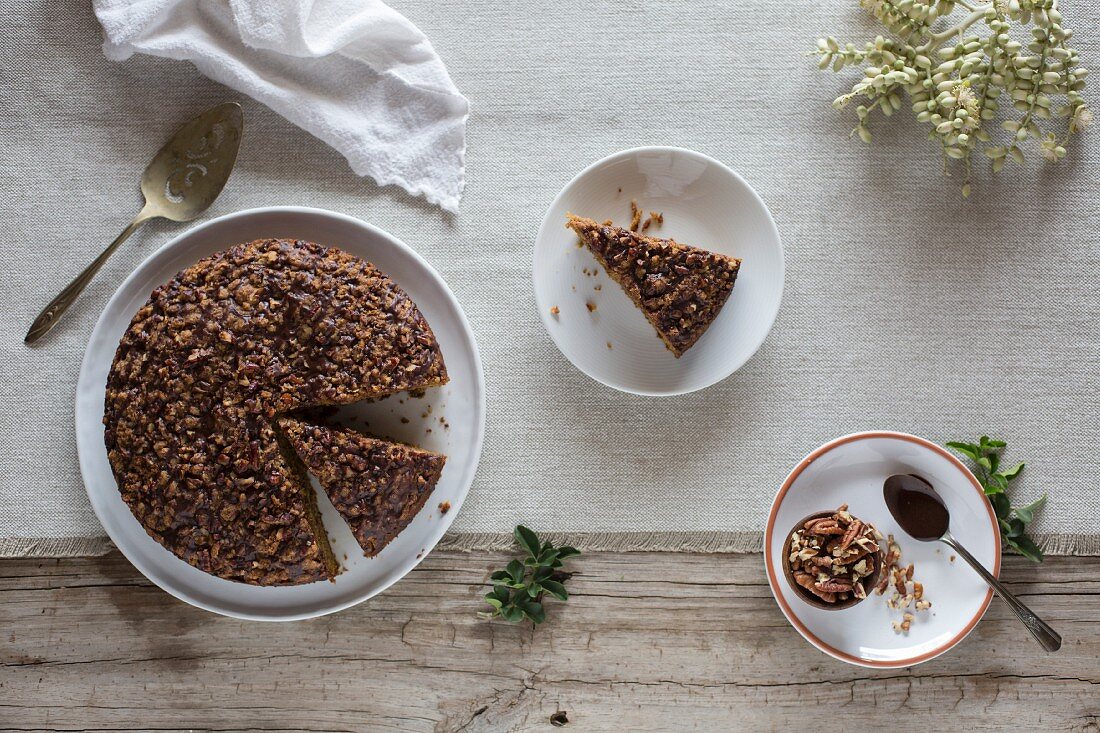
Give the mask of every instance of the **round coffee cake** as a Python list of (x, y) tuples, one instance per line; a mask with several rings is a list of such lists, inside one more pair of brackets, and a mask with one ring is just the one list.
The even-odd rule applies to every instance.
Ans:
[(304, 241), (269, 239), (242, 244), (199, 261), (156, 290), (134, 318), (121, 341), (108, 378), (104, 419), (106, 448), (122, 497), (153, 539), (195, 567), (222, 578), (258, 585), (300, 584), (335, 576), (339, 571), (318, 514), (312, 489), (300, 474), (277, 429), (276, 420), (285, 413), (309, 407), (342, 404), (445, 384), (446, 370), (433, 330), (405, 292), (368, 262), (341, 251)]

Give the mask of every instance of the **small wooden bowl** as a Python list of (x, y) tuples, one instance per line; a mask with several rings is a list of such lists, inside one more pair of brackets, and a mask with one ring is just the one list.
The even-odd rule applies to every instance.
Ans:
[[(787, 533), (783, 547), (782, 556), (784, 575), (791, 587), (800, 598), (810, 605), (820, 609), (833, 611), (851, 608), (863, 600), (853, 595), (845, 600), (834, 603), (828, 603), (801, 586), (794, 579), (789, 560), (792, 535), (810, 520), (832, 516), (836, 510), (828, 510), (813, 513), (798, 521)], [(868, 592), (868, 597), (879, 581), (884, 570), (883, 566), (885, 555), (880, 542), (880, 550), (874, 554), (876, 565), (874, 572), (864, 579), (864, 585)]]

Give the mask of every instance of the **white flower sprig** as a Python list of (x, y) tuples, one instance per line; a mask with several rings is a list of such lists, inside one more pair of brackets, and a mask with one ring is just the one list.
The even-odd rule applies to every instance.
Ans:
[[(1023, 143), (1035, 140), (1044, 159), (1058, 161), (1065, 157), (1067, 141), (1091, 122), (1093, 116), (1082, 95), (1088, 71), (1079, 65), (1078, 52), (1067, 45), (1073, 33), (1063, 27), (1056, 0), (993, 0), (988, 3), (974, 3), (964, 0), (860, 0), (862, 4), (897, 38), (878, 37), (861, 49), (850, 43), (842, 45), (832, 36), (818, 40), (816, 54), (822, 69), (864, 65), (863, 78), (832, 104), (839, 110), (858, 98), (857, 125), (852, 132), (865, 142), (872, 140), (867, 120), (876, 109), (886, 116), (902, 110), (904, 92), (918, 121), (930, 125), (929, 138), (942, 146), (945, 173), (950, 159), (964, 161), (966, 176), (961, 193), (970, 194), (971, 154), (980, 144), (994, 171), (1001, 171), (1007, 161), (1024, 162)], [(1004, 140), (995, 141), (990, 129), (1005, 96), (1019, 117), (1001, 122)], [(1062, 135), (1041, 129), (1041, 122), (1055, 118), (1067, 119)], [(952, 24), (950, 17), (960, 8), (968, 13)], [(1029, 37), (1018, 39), (1012, 35), (1030, 27)], [(971, 30), (983, 23), (986, 29), (981, 35)]]

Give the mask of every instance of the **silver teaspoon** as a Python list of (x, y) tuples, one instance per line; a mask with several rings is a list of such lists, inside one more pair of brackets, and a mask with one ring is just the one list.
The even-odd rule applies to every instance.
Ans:
[(886, 478), (883, 490), (885, 501), (893, 517), (910, 536), (923, 542), (940, 541), (952, 548), (1000, 595), (1043, 648), (1049, 652), (1059, 651), (1062, 641), (1061, 636), (1009, 591), (968, 552), (949, 532), (950, 515), (946, 505), (929, 482), (919, 476), (908, 474), (898, 474)]
[(143, 208), (122, 233), (46, 306), (32, 324), (25, 338), (25, 343), (33, 343), (53, 328), (63, 314), (119, 246), (145, 222), (156, 217), (182, 222), (194, 219), (210, 206), (221, 192), (235, 164), (243, 128), (243, 114), (239, 103), (225, 103), (208, 110), (181, 127), (156, 155), (143, 173), (140, 187), (145, 200)]

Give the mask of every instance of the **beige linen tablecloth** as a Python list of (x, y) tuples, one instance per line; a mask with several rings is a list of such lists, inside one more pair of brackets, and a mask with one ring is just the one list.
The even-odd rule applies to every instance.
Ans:
[[(40, 307), (121, 229), (138, 207), (137, 179), (150, 156), (180, 123), (211, 104), (236, 98), (244, 104), (247, 127), (236, 173), (210, 216), (262, 205), (297, 204), (334, 209), (373, 222), (413, 246), (441, 272), (466, 310), (482, 349), (488, 388), (488, 437), (479, 473), (448, 542), (491, 546), (519, 520), (541, 530), (575, 534), (590, 548), (755, 550), (767, 506), (791, 465), (822, 442), (843, 433), (874, 428), (908, 431), (940, 441), (990, 432), (1009, 440), (1011, 457), (1030, 463), (1016, 490), (1023, 499), (1047, 490), (1053, 498), (1034, 526), (1052, 551), (1100, 553), (1100, 392), (1100, 295), (1100, 128), (1085, 133), (1062, 165), (1008, 171), (992, 183), (982, 165), (969, 201), (940, 172), (939, 155), (907, 115), (876, 125), (873, 148), (848, 138), (853, 119), (828, 104), (852, 79), (821, 72), (804, 53), (821, 33), (860, 41), (877, 33), (854, 0), (626, 3), (394, 2), (430, 38), (473, 107), (468, 130), (467, 186), (459, 217), (451, 217), (393, 188), (382, 189), (353, 175), (339, 155), (261, 106), (206, 79), (186, 64), (143, 57), (112, 64), (99, 51), (100, 31), (85, 3), (3, 0), (0, 63), (3, 276), (0, 555), (94, 553), (107, 547), (78, 475), (73, 433), (73, 388), (87, 335), (108, 298), (129, 270), (182, 227), (157, 223), (142, 230), (109, 262), (65, 321), (37, 348), (24, 347), (21, 336)], [(557, 352), (534, 311), (530, 269), (534, 234), (554, 194), (583, 166), (620, 148), (663, 143), (701, 150), (733, 166), (757, 188), (777, 220), (788, 256), (785, 301), (770, 338), (743, 370), (711, 389), (675, 399), (642, 398), (611, 391), (579, 373)], [(1086, 2), (1066, 2), (1063, 13), (1086, 63), (1100, 67), (1100, 9)]]

